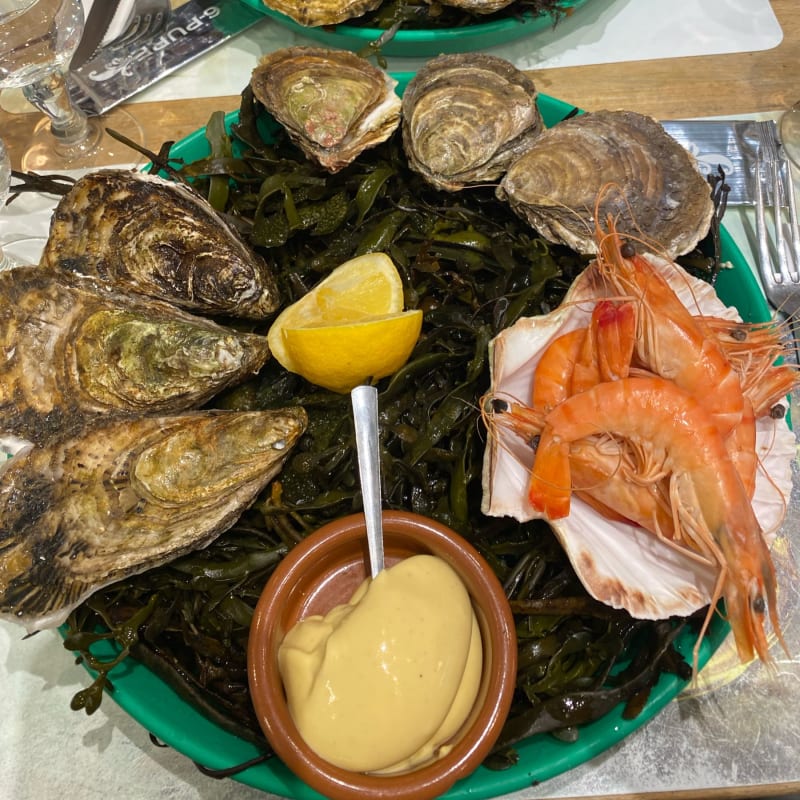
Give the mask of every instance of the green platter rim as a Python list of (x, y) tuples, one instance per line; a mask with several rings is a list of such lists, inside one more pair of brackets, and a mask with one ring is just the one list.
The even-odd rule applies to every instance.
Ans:
[[(548, 734), (539, 734), (519, 743), (519, 762), (505, 771), (493, 771), (481, 766), (474, 773), (460, 781), (443, 796), (452, 800), (480, 800), (515, 792), (569, 770), (593, 758), (622, 740), (654, 717), (688, 685), (674, 675), (663, 674), (653, 689), (642, 711), (633, 719), (624, 719), (622, 704), (597, 721), (581, 727), (578, 741), (566, 743)], [(261, 753), (256, 746), (226, 731), (205, 717), (144, 665), (127, 658), (109, 674), (115, 688), (108, 694), (121, 708), (159, 740), (196, 762), (210, 769), (224, 769), (249, 761)], [(736, 307), (744, 320), (756, 322), (767, 321), (772, 317), (756, 278), (730, 234), (721, 226), (722, 257), (732, 268), (721, 271), (716, 288), (723, 301)], [(299, 800), (320, 800), (322, 796), (298, 779), (277, 758), (251, 767), (233, 777), (237, 781), (274, 794)], [(192, 162), (210, 154), (204, 128), (194, 132), (172, 147), (171, 158)], [(729, 625), (716, 615), (700, 648), (699, 665), (704, 666), (728, 635)], [(538, 103), (546, 124), (551, 126), (573, 111), (570, 104), (539, 94)], [(683, 656), (690, 661), (694, 638), (690, 631), (684, 631), (675, 643)], [(92, 651), (101, 659), (113, 657), (117, 653), (108, 642), (100, 642)], [(395, 75), (402, 90), (412, 75), (407, 73)], [(228, 127), (238, 119), (238, 110), (227, 114), (225, 119)]]
[[(516, 40), (539, 32), (556, 23), (553, 13), (534, 14), (527, 12), (519, 18), (509, 18), (455, 28), (416, 30), (399, 30), (389, 42), (381, 47), (381, 53), (387, 56), (422, 57), (479, 50), (504, 45)], [(357, 51), (365, 47), (382, 35), (385, 31), (375, 28), (362, 28), (342, 23), (334, 26), (314, 27), (302, 26), (286, 15), (265, 6), (262, 0), (239, 0), (250, 8), (263, 14), (293, 33), (312, 39), (326, 46)], [(586, 4), (589, 0), (563, 0), (560, 4), (561, 9), (570, 14)]]

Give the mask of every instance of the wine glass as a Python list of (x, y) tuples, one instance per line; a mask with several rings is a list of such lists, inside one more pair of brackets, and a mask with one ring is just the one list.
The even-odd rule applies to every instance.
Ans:
[(141, 142), (143, 138), (141, 128), (127, 112), (116, 110), (102, 118), (102, 126), (98, 118), (90, 118), (72, 102), (67, 87), (66, 78), (70, 61), (81, 39), (84, 23), (82, 0), (0, 0), (0, 88), (21, 88), (26, 99), (47, 116), (34, 130), (33, 139), (22, 157), (21, 164), (23, 170), (47, 168), (58, 169), (95, 166), (101, 152), (105, 163), (126, 163), (136, 159), (130, 149), (106, 134), (103, 127), (123, 129), (127, 138)]
[(800, 100), (788, 110), (784, 112), (780, 120), (780, 138), (785, 152), (795, 165), (800, 169)]

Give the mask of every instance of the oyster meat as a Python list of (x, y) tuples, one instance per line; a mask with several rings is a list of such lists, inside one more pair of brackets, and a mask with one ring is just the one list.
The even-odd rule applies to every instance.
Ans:
[(509, 165), (532, 145), (544, 128), (536, 103), (536, 90), (532, 81), (508, 61), (494, 56), (474, 53), (439, 56), (429, 61), (412, 79), (403, 95), (402, 108), (402, 128), (403, 144), (410, 166), (437, 188), (454, 191), (472, 184), (494, 181), (504, 174)]
[(22, 267), (0, 273), (0, 341), (4, 356), (0, 364), (0, 430), (39, 444), (81, 427), (87, 420), (100, 416), (133, 416), (172, 413), (201, 405), (224, 388), (256, 373), (270, 356), (266, 337), (240, 332), (150, 298), (117, 292), (101, 281), (43, 267)]
[(641, 237), (646, 230), (649, 249), (661, 252), (671, 258), (689, 251), (707, 234), (714, 209), (709, 184), (699, 171), (693, 157), (652, 118), (631, 111), (597, 111), (568, 119), (543, 132), (509, 168), (497, 190), (498, 197), (508, 200), (512, 208), (549, 241), (564, 244), (581, 253), (596, 253), (595, 228), (595, 209), (603, 223), (609, 214), (614, 217), (619, 232)]
[[(709, 604), (718, 576), (717, 567), (690, 552), (662, 539), (633, 524), (605, 518), (580, 497), (572, 495), (569, 516), (549, 522), (586, 589), (596, 599), (615, 608), (623, 608), (636, 618), (659, 619), (674, 615), (687, 616)], [(499, 334), (490, 345), (492, 395), (507, 398), (531, 398), (534, 371), (544, 350), (557, 337), (589, 323), (593, 306), (603, 290), (603, 280), (589, 267), (576, 279), (560, 306), (547, 315), (523, 318)], [(522, 522), (540, 516), (528, 502), (528, 485), (534, 454), (529, 444), (503, 428), (490, 435), (484, 458), (482, 512), (491, 516), (509, 516)], [(763, 531), (777, 531), (784, 516), (792, 485), (791, 465), (795, 454), (795, 439), (785, 420), (764, 417), (757, 420), (756, 451), (760, 466), (756, 480), (753, 507)], [(670, 262), (658, 260), (659, 269), (691, 313), (738, 321), (737, 311), (722, 304), (710, 284), (695, 278)]]
[(397, 82), (386, 73), (354, 54), (346, 51), (312, 47), (288, 47), (264, 56), (253, 71), (250, 83), (254, 95), (285, 128), (292, 139), (308, 157), (334, 173), (350, 163), (364, 150), (386, 140), (399, 126), (401, 102), (394, 90)]
[(27, 627), (30, 631), (59, 625), (76, 605), (101, 587), (169, 561), (185, 553), (202, 548), (231, 526), (277, 473), (308, 423), (302, 407), (271, 411), (245, 412), (197, 412), (171, 417), (154, 417), (99, 425), (49, 447), (35, 448), (16, 454), (0, 477), (0, 614)]
[(126, 291), (136, 291), (198, 313), (263, 319), (279, 307), (278, 287), (270, 268), (212, 208), (207, 201), (187, 186), (152, 175), (125, 170), (108, 169), (82, 176), (59, 202), (52, 217), (49, 236), (41, 261), (52, 268), (98, 277)]
[(294, 0), (263, 0), (264, 5), (289, 17), (302, 26), (313, 27), (337, 24), (378, 8), (383, 0), (309, 0), (299, 3)]

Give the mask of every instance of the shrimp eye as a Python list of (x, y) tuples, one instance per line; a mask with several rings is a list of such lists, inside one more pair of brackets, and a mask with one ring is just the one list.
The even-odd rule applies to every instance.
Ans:
[(529, 445), (535, 453), (538, 448), (540, 442), (541, 436), (539, 435), (534, 435), (529, 441)]
[(730, 329), (729, 334), (733, 340), (741, 342), (747, 340), (747, 333), (745, 329), (738, 327)]
[(509, 403), (502, 399), (494, 398), (490, 400), (490, 411), (493, 413), (503, 413), (509, 411), (510, 407)]
[(622, 257), (628, 259), (632, 258), (635, 254), (635, 248), (631, 242), (625, 242), (620, 249), (620, 253)]
[(783, 419), (786, 413), (786, 408), (783, 404), (779, 403), (771, 408), (769, 412), (770, 418), (776, 420)]
[(751, 607), (752, 611), (758, 614), (764, 614), (766, 609), (766, 604), (763, 595), (757, 594), (752, 598), (751, 603)]

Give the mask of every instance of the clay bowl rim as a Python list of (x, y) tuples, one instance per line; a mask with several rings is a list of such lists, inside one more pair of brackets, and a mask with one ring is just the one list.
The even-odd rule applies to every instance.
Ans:
[(288, 593), (304, 594), (297, 586), (308, 564), (320, 562), (324, 555), (348, 547), (361, 549), (364, 574), (368, 563), (364, 516), (356, 513), (327, 523), (292, 548), (272, 573), (255, 608), (248, 644), (248, 674), (251, 698), (260, 724), (275, 753), (293, 773), (316, 791), (335, 800), (378, 798), (408, 798), (415, 800), (440, 796), (459, 780), (474, 771), (488, 754), (499, 735), (510, 708), (516, 679), (517, 651), (513, 615), (500, 582), (478, 551), (457, 533), (434, 520), (406, 511), (383, 511), (387, 564), (391, 563), (392, 542), (396, 539), (414, 544), (414, 552), (431, 553), (443, 558), (456, 569), (470, 592), (484, 641), (491, 645), (491, 657), (485, 655), (480, 701), (464, 733), (446, 756), (410, 772), (394, 775), (372, 775), (349, 771), (324, 761), (304, 743), (288, 712), (277, 666), (277, 648), (285, 632), (275, 605)]

